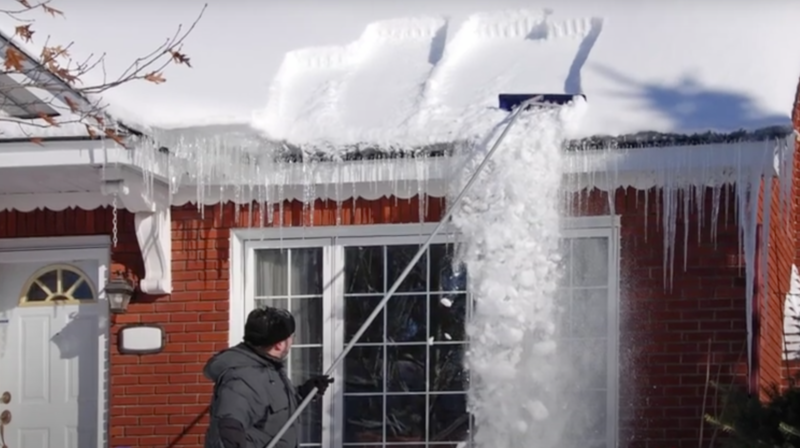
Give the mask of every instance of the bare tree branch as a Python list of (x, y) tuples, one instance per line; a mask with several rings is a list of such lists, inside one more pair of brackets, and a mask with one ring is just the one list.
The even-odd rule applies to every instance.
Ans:
[[(190, 58), (183, 52), (183, 44), (202, 18), (207, 7), (206, 3), (188, 29), (179, 24), (175, 33), (149, 53), (134, 59), (125, 70), (115, 76), (108, 73), (105, 61), (106, 53), (97, 56), (93, 53), (81, 60), (74, 59), (71, 55), (74, 42), (63, 45), (52, 43), (48, 35), (38, 56), (29, 54), (16, 45), (6, 46), (5, 53), (0, 53), (4, 64), (0, 72), (0, 124), (10, 124), (18, 126), (21, 133), (34, 141), (41, 140), (36, 136), (42, 134), (42, 129), (70, 125), (84, 125), (89, 136), (110, 138), (122, 144), (124, 139), (118, 132), (116, 125), (106, 112), (108, 105), (101, 102), (98, 95), (127, 83), (141, 81), (159, 84), (166, 82), (163, 71), (171, 65), (184, 65), (191, 68)], [(34, 43), (35, 20), (27, 16), (36, 11), (54, 16), (65, 16), (62, 11), (51, 6), (51, 0), (34, 1), (28, 0), (4, 0), (17, 3), (16, 7), (0, 8), (0, 12), (20, 23), (14, 29), (13, 38), (22, 43)], [(88, 84), (89, 73), (100, 70), (99, 82)], [(40, 112), (33, 119), (28, 111), (50, 111), (50, 113)], [(28, 102), (21, 102), (19, 98), (27, 98)], [(0, 128), (0, 138), (4, 135)]]

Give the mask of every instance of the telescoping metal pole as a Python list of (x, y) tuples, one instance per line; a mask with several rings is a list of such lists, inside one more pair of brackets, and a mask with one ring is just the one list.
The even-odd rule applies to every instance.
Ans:
[[(456, 208), (472, 185), (476, 181), (478, 176), (502, 142), (522, 111), (532, 104), (539, 102), (542, 98), (538, 96), (521, 103), (512, 114), (507, 125), (497, 140), (456, 198), (448, 208), (445, 214), (438, 223), (427, 240), (421, 247), (385, 295), (340, 354), (326, 371), (325, 375), (331, 375), (352, 349), (385, 306), (407, 276), (426, 251), (443, 226), (450, 218)], [(270, 442), (266, 448), (274, 448), (283, 436), (294, 423), (302, 412), (314, 398), (318, 390), (314, 388), (305, 398), (283, 426)]]

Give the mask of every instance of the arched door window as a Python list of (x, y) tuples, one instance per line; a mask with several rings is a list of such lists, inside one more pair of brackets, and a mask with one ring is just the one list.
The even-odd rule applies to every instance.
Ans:
[(21, 294), (20, 305), (77, 304), (90, 302), (96, 299), (95, 289), (90, 279), (79, 269), (73, 266), (64, 264), (57, 264), (44, 267), (33, 274), (27, 282)]

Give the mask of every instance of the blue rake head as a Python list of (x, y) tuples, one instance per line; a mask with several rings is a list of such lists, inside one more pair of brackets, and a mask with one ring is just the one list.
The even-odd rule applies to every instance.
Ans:
[(585, 95), (559, 94), (499, 94), (499, 105), (500, 109), (510, 112), (511, 111), (526, 101), (536, 98), (538, 99), (534, 104), (530, 104), (529, 107), (535, 106), (559, 106), (564, 105), (572, 101), (577, 97), (581, 97), (585, 100)]

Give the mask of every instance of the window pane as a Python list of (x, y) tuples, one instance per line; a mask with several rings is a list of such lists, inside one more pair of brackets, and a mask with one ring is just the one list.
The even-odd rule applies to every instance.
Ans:
[(572, 313), (572, 303), (571, 299), (572, 295), (572, 290), (568, 288), (562, 288), (557, 291), (555, 301), (556, 307), (555, 316), (557, 320), (556, 323), (556, 334), (558, 338), (570, 337), (572, 334), (572, 322), (573, 318)]
[(430, 300), (430, 324), (431, 328), (429, 336), (436, 342), (449, 342), (447, 341), (460, 342), (466, 340), (466, 334), (465, 330), (468, 300), (466, 294), (449, 294), (447, 295), (431, 295)]
[[(291, 349), (289, 357), (289, 375), (295, 387), (302, 384), (312, 376), (321, 374), (323, 369), (322, 360), (322, 348), (296, 348)], [(322, 423), (322, 414), (321, 399), (311, 403), (306, 411), (301, 414), (300, 419), (301, 435), (300, 439), (301, 443), (321, 443)]]
[(433, 392), (454, 391), (465, 391), (468, 387), (468, 374), (464, 366), (464, 357), (466, 349), (466, 344), (447, 344), (439, 345), (435, 344), (430, 347), (430, 358), (429, 363), (430, 367), (429, 378), (430, 381), (429, 390)]
[(79, 279), (79, 282), (72, 294), (75, 299), (80, 300), (90, 300), (94, 299), (94, 294), (90, 286), (87, 281), (83, 279)]
[(57, 270), (51, 270), (41, 275), (38, 280), (48, 289), (49, 289), (51, 293), (55, 294), (59, 292), (58, 285), (58, 275)]
[(345, 264), (344, 268), (345, 282), (345, 294), (358, 294), (381, 293), (385, 291), (384, 286), (384, 271), (383, 246), (373, 246), (365, 247), (354, 246), (345, 248)]
[(386, 409), (387, 416), (386, 427), (386, 442), (419, 442), (425, 440), (426, 418), (426, 399), (424, 395), (402, 395), (400, 396), (391, 396), (387, 397)]
[(255, 287), (257, 296), (283, 296), (288, 295), (288, 250), (269, 249), (255, 251)]
[(31, 302), (41, 302), (46, 300), (48, 295), (37, 283), (33, 283), (27, 293), (27, 300)]
[(384, 377), (383, 346), (377, 347), (354, 347), (348, 354), (345, 359), (344, 393), (379, 393), (384, 391)]
[(322, 344), (323, 310), (323, 301), (322, 297), (304, 297), (302, 298), (292, 298), (290, 302), (290, 309), (295, 318), (296, 326), (296, 331), (294, 341), (295, 344)]
[(387, 369), (388, 377), (387, 388), (389, 392), (424, 392), (426, 387), (426, 372), (427, 368), (426, 364), (427, 348), (426, 344), (417, 346), (387, 346), (387, 356), (388, 362)]
[(576, 289), (572, 291), (571, 315), (572, 325), (572, 335), (580, 337), (603, 337), (607, 335), (608, 317), (608, 290), (604, 289)]
[(322, 256), (322, 248), (304, 248), (300, 249), (291, 249), (291, 260), (292, 270), (290, 276), (291, 282), (289, 290), (289, 294), (294, 296), (301, 295), (321, 295), (323, 291), (322, 273), (323, 269)]
[(608, 282), (608, 238), (575, 238), (572, 243), (572, 252), (573, 286), (607, 286)]
[(344, 443), (356, 443), (369, 444), (377, 442), (380, 443), (383, 439), (384, 403), (382, 394), (374, 396), (345, 396), (344, 401)]
[[(390, 288), (400, 277), (402, 273), (407, 267), (419, 250), (420, 245), (396, 245), (387, 247), (387, 266), (388, 278), (386, 288)], [(401, 283), (396, 292), (422, 292), (427, 290), (427, 252), (414, 265), (414, 266), (407, 276)]]
[(427, 317), (427, 297), (423, 295), (421, 296), (394, 296), (389, 299), (386, 312), (387, 320), (387, 342), (423, 342), (427, 340), (427, 331), (426, 327)]
[(606, 405), (607, 395), (605, 391), (575, 391), (576, 396), (562, 402), (568, 407), (563, 410), (565, 416), (569, 416), (569, 421), (562, 446), (598, 446), (597, 441), (601, 446), (606, 436), (606, 419), (607, 409)]
[(563, 347), (570, 357), (570, 363), (573, 367), (574, 377), (569, 379), (578, 389), (606, 389), (607, 385), (607, 340), (598, 338), (590, 339), (579, 339), (567, 341), (562, 341), (558, 344)]
[[(345, 297), (345, 339), (348, 343), (366, 321), (370, 314), (382, 300), (382, 296), (373, 296), (371, 297)], [(384, 342), (384, 326), (383, 309), (373, 321), (359, 340), (358, 343), (379, 342)]]
[(62, 291), (69, 291), (72, 286), (80, 279), (79, 275), (71, 271), (67, 270), (61, 270), (62, 280)]
[(260, 308), (261, 307), (271, 307), (289, 310), (289, 300), (284, 298), (280, 298), (278, 299), (255, 299), (255, 306)]
[(429, 439), (431, 442), (464, 441), (468, 439), (469, 419), (469, 415), (467, 412), (467, 397), (463, 394), (435, 394), (430, 396), (429, 411)]
[(464, 266), (460, 265), (454, 268), (453, 263), (454, 248), (453, 245), (437, 244), (430, 246), (430, 290), (436, 292), (466, 291), (466, 270)]
[(317, 347), (295, 347), (290, 350), (289, 361), (290, 378), (295, 385), (299, 385), (314, 375), (319, 375), (323, 373), (322, 356), (322, 349)]
[(572, 271), (573, 273), (572, 264), (572, 239), (565, 239), (560, 239), (559, 252), (561, 259), (559, 263), (560, 271), (562, 275), (560, 279), (560, 285), (564, 287), (570, 286), (572, 282)]

